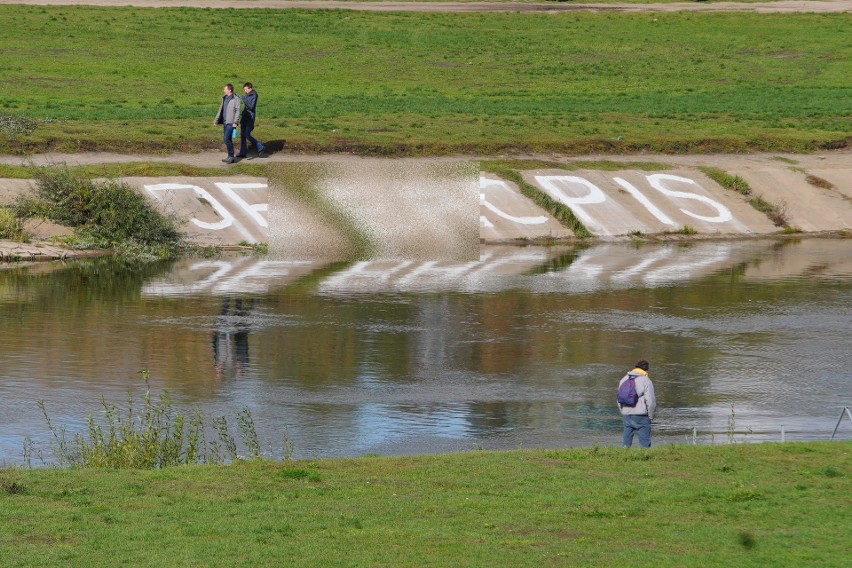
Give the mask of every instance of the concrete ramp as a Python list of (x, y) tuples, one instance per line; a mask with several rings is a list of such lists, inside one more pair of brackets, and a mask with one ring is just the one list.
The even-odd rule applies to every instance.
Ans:
[(732, 173), (739, 175), (747, 181), (753, 193), (778, 206), (784, 214), (789, 224), (807, 232), (843, 230), (852, 228), (852, 201), (847, 194), (852, 192), (848, 169), (845, 174), (840, 170), (817, 170), (814, 174), (833, 183), (837, 189), (828, 189), (817, 187), (807, 182), (806, 173), (788, 168), (765, 168), (739, 171), (735, 169)]
[(175, 215), (184, 222), (180, 228), (192, 242), (204, 246), (219, 246), (243, 243), (252, 244), (267, 241), (268, 222), (266, 216), (268, 206), (267, 183), (265, 178), (238, 177), (198, 178), (175, 177), (154, 179), (126, 177), (126, 182), (142, 191), (167, 214)]
[[(392, 259), (465, 261), (478, 259), (479, 231), (476, 214), (479, 179), (478, 163), (465, 161), (352, 159), (335, 161), (293, 163), (276, 165), (271, 173), (271, 216), (275, 220), (270, 229), (270, 254), (282, 258), (327, 258), (336, 260)], [(322, 223), (324, 230), (318, 232), (307, 225)], [(304, 231), (312, 235), (310, 243), (298, 235)]]
[[(200, 177), (124, 178), (167, 214), (176, 216), (190, 242), (204, 246), (268, 243), (272, 258), (306, 261), (375, 260), (477, 262), (480, 243), (515, 244), (519, 241), (573, 239), (574, 233), (522, 192), (515, 183), (480, 169), (476, 161), (452, 159), (318, 158), (267, 163), (269, 177), (233, 176)], [(852, 231), (852, 152), (823, 155), (660, 156), (663, 169), (654, 171), (631, 168), (625, 157), (624, 169), (573, 169), (570, 159), (546, 169), (524, 169), (522, 160), (515, 171), (535, 190), (569, 208), (597, 240), (612, 241), (665, 234), (728, 238), (777, 234), (783, 230), (748, 202), (758, 196), (780, 211), (790, 227), (807, 233)], [(744, 179), (752, 189), (749, 197), (722, 187), (701, 171), (705, 165)], [(0, 206), (33, 187), (30, 180), (0, 179)], [(62, 228), (40, 222), (34, 236), (46, 238), (62, 233)], [(601, 269), (618, 272), (629, 269), (609, 265)], [(0, 252), (11, 251), (12, 244), (5, 244)]]
[(611, 171), (582, 170), (574, 171), (552, 169), (548, 170), (532, 170), (523, 172), (524, 179), (556, 201), (569, 207), (584, 225), (597, 237), (618, 237), (633, 234), (653, 234), (678, 231), (687, 226), (704, 235), (767, 234), (778, 230), (767, 217), (750, 206), (744, 196), (723, 189), (704, 175), (694, 170), (679, 169), (662, 172), (646, 172), (633, 170)]
[(551, 215), (544, 211), (530, 199), (522, 194), (517, 185), (501, 179), (493, 174), (483, 172), (480, 176), (480, 239), (487, 241), (504, 241), (520, 239), (563, 238), (573, 237), (573, 232), (564, 226)]

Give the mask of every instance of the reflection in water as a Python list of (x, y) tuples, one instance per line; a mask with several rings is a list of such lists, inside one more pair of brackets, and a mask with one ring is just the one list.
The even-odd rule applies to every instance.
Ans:
[[(35, 400), (44, 399), (56, 422), (82, 428), (86, 412), (98, 412), (99, 396), (118, 402), (141, 387), (138, 370), (150, 369), (153, 387), (170, 389), (177, 405), (199, 404), (207, 415), (232, 415), (245, 405), (251, 409), (262, 438), (274, 445), (287, 424), (298, 456), (356, 455), (369, 452), (402, 454), (475, 448), (556, 447), (619, 442), (621, 427), (613, 401), (615, 384), (628, 365), (642, 357), (651, 360), (660, 406), (656, 441), (688, 441), (696, 427), (705, 442), (724, 442), (733, 404), (740, 440), (778, 439), (783, 426), (789, 439), (827, 439), (851, 393), (852, 351), (848, 332), (852, 306), (852, 241), (810, 239), (801, 241), (757, 241), (654, 246), (608, 245), (585, 248), (483, 248), (479, 260), (460, 264), (395, 261), (325, 265), (235, 257), (213, 261), (193, 259), (141, 269), (107, 259), (62, 265), (19, 266), (0, 272), (0, 328), (4, 342), (0, 367), (0, 461), (17, 462), (24, 436), (47, 440)], [(852, 438), (852, 426), (843, 424), (837, 434)]]
[(243, 298), (235, 298), (232, 312), (230, 297), (224, 297), (222, 301), (220, 315), (217, 319), (211, 342), (213, 355), (213, 366), (217, 380), (221, 380), (225, 376), (243, 377), (249, 369), (249, 348), (248, 339), (249, 323), (247, 319), (254, 307), (256, 299), (252, 298), (247, 299), (244, 306)]

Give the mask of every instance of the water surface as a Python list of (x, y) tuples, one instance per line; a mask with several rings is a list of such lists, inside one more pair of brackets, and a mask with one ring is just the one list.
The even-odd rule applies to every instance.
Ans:
[[(73, 431), (82, 427), (89, 411), (98, 416), (100, 396), (120, 404), (131, 390), (141, 393), (140, 369), (149, 369), (154, 389), (168, 389), (180, 408), (200, 407), (206, 415), (233, 417), (243, 406), (251, 409), (267, 453), (280, 456), (285, 425), (298, 457), (439, 452), (478, 448), (558, 447), (619, 444), (621, 423), (614, 402), (616, 380), (639, 358), (649, 359), (659, 401), (654, 443), (691, 442), (694, 428), (700, 443), (779, 440), (782, 427), (788, 440), (828, 439), (844, 405), (852, 404), (852, 240), (802, 239), (655, 245), (605, 244), (587, 248), (483, 247), (479, 260), (460, 264), (402, 260), (329, 264), (246, 257), (185, 260), (142, 268), (108, 259), (14, 267), (0, 271), (0, 322), (3, 344), (0, 372), (0, 461), (19, 463), (25, 435), (45, 448), (50, 438), (35, 401), (44, 400), (53, 420)], [(852, 439), (852, 422), (842, 424), (838, 436)]]

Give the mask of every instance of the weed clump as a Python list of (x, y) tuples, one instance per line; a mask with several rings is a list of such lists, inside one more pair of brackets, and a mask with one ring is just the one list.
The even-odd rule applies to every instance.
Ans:
[(742, 177), (729, 174), (718, 168), (710, 167), (700, 167), (699, 169), (709, 177), (718, 183), (723, 187), (741, 194), (747, 196), (751, 194), (751, 189), (747, 182)]
[(787, 228), (789, 225), (786, 209), (786, 205), (777, 206), (767, 201), (760, 196), (756, 196), (749, 200), (750, 205), (755, 209), (765, 214), (772, 221), (775, 226), (780, 227)]
[(36, 129), (37, 121), (20, 115), (4, 114), (0, 114), (0, 133), (11, 139), (30, 134)]
[(711, 167), (700, 167), (699, 169), (709, 177), (718, 183), (724, 188), (735, 191), (745, 196), (750, 197), (749, 204), (756, 210), (766, 215), (775, 226), (785, 228), (789, 226), (786, 208), (785, 204), (777, 206), (765, 200), (759, 195), (753, 195), (750, 187), (746, 181), (739, 176), (733, 176), (720, 169)]
[(672, 231), (664, 231), (664, 235), (688, 235), (686, 236), (698, 234), (698, 230), (693, 227), (689, 225), (683, 225), (682, 227), (676, 230)]
[(0, 207), (0, 239), (10, 240), (24, 242), (29, 239), (23, 227), (23, 224), (21, 219), (12, 208), (6, 207)]
[(0, 492), (10, 495), (23, 495), (27, 493), (27, 487), (17, 481), (13, 480), (9, 480), (4, 478), (0, 478)]
[[(43, 400), (37, 403), (54, 438), (50, 447), (59, 467), (81, 467), (123, 469), (149, 469), (191, 464), (221, 464), (244, 459), (238, 453), (236, 439), (231, 434), (225, 417), (214, 418), (211, 425), (219, 438), (207, 440), (205, 418), (196, 408), (188, 414), (175, 409), (167, 390), (157, 399), (152, 398), (148, 372), (143, 369), (142, 374), (145, 384), (145, 392), (140, 410), (136, 411), (132, 394), (128, 394), (126, 407), (123, 411), (116, 405), (101, 398), (103, 419), (99, 421), (91, 414), (87, 416), (87, 435), (78, 432), (70, 438), (65, 428), (54, 426)], [(260, 444), (250, 412), (246, 407), (238, 413), (238, 427), (250, 459), (261, 458)]]
[(807, 174), (805, 180), (810, 184), (816, 187), (830, 190), (835, 188), (834, 184), (825, 179), (818, 176), (811, 174)]
[(177, 228), (177, 219), (161, 214), (137, 191), (124, 182), (116, 179), (97, 181), (76, 174), (64, 167), (35, 167), (32, 172), (35, 186), (31, 192), (18, 198), (12, 207), (19, 218), (33, 217), (47, 219), (74, 229), (77, 236), (76, 242), (70, 243), (80, 248), (105, 248), (128, 254), (152, 254), (158, 257), (172, 257), (181, 242), (181, 235)]

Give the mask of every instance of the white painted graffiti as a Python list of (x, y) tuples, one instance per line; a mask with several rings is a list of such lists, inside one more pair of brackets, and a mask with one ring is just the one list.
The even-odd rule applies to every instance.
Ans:
[(236, 229), (246, 240), (253, 242), (257, 240), (251, 230), (238, 221), (239, 216), (246, 216), (251, 222), (264, 231), (268, 226), (267, 220), (262, 214), (268, 211), (268, 203), (250, 203), (240, 195), (239, 191), (266, 189), (268, 184), (260, 183), (238, 183), (214, 182), (215, 187), (229, 200), (231, 207), (236, 204), (236, 212), (232, 212), (226, 204), (202, 187), (193, 184), (171, 183), (164, 183), (144, 186), (145, 190), (162, 203), (164, 192), (172, 192), (193, 191), (196, 197), (209, 204), (220, 220), (213, 222), (203, 221), (195, 217), (190, 218), (190, 222), (200, 228), (210, 231), (219, 231), (229, 228)]
[[(523, 225), (540, 225), (546, 223), (548, 219), (546, 216), (514, 216), (505, 212), (493, 204), (488, 201), (485, 192), (480, 192), (480, 205), (484, 207), (501, 218), (511, 222)], [(501, 189), (505, 191), (511, 192), (511, 189), (506, 182), (499, 180), (495, 180), (480, 176), (480, 190), (486, 190)], [(494, 225), (484, 215), (480, 215), (480, 226), (493, 229)]]
[[(645, 231), (650, 229), (630, 211), (604, 192), (598, 185), (583, 177), (572, 175), (535, 175), (534, 181), (545, 193), (558, 202), (568, 206), (585, 226), (595, 234), (627, 233), (631, 230)], [(702, 187), (692, 179), (670, 174), (653, 174), (644, 176), (650, 187), (674, 204), (676, 210), (691, 218), (708, 223), (717, 224), (732, 222), (739, 227), (729, 208), (717, 201), (699, 193), (674, 189), (678, 187), (702, 191)], [(644, 192), (628, 181), (620, 177), (613, 177), (614, 183), (628, 193), (658, 221), (668, 227), (678, 227), (684, 224), (675, 220), (652, 201)], [(702, 204), (714, 213), (710, 216), (681, 205), (677, 200), (688, 200)]]

